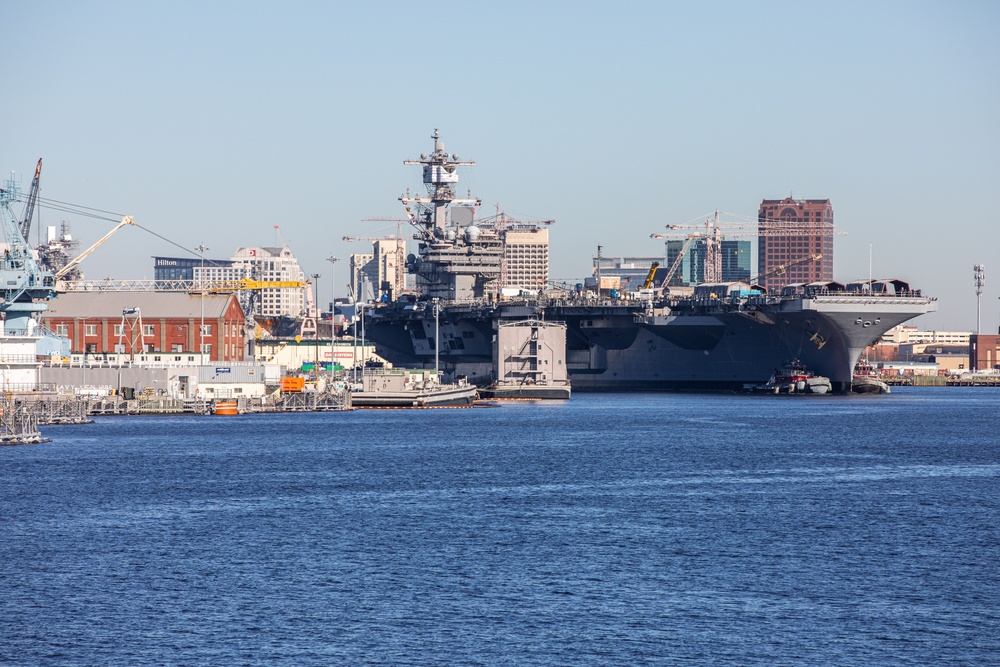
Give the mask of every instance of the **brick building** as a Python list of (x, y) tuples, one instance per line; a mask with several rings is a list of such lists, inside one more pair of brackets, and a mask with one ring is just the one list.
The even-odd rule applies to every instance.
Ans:
[(1000, 335), (973, 334), (970, 338), (969, 353), (969, 369), (981, 371), (1000, 369)]
[(767, 289), (772, 292), (787, 284), (804, 283), (833, 280), (833, 241), (834, 233), (833, 210), (829, 199), (796, 200), (790, 197), (780, 200), (763, 200), (758, 210), (758, 274), (765, 274), (771, 270), (812, 254), (823, 254), (820, 260), (799, 264), (778, 275), (762, 280)]
[(205, 353), (208, 361), (242, 361), (245, 357), (245, 316), (235, 294), (191, 294), (180, 292), (156, 292), (97, 291), (63, 293), (49, 303), (43, 322), (52, 332), (71, 339), (71, 353), (102, 354), (152, 352), (167, 355), (196, 355), (201, 343), (199, 331), (203, 312)]

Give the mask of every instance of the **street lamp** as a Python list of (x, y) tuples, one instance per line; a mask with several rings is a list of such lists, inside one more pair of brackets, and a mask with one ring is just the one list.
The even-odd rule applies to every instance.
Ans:
[(83, 379), (82, 386), (86, 386), (87, 355), (86, 338), (86, 329), (87, 317), (83, 317), (82, 320), (82, 337), (81, 335), (82, 343), (81, 347), (83, 354), (82, 363)]
[(335, 319), (335, 275), (334, 271), (335, 265), (338, 260), (336, 256), (332, 255), (326, 259), (331, 263), (331, 346), (330, 350), (331, 354), (331, 376), (334, 372), (335, 358), (334, 348)]
[(439, 370), (439, 351), (440, 347), (439, 332), (439, 298), (433, 298), (432, 300), (434, 317), (435, 317), (435, 336), (434, 340), (435, 358), (435, 375), (440, 383)]
[(199, 286), (201, 293), (201, 321), (199, 333), (200, 333), (200, 344), (199, 355), (200, 363), (204, 365), (204, 356), (205, 350), (204, 337), (205, 333), (204, 316), (204, 298), (205, 294), (204, 285), (204, 252), (210, 248), (201, 244), (194, 249), (199, 251), (201, 255), (201, 273), (199, 277)]
[(315, 377), (318, 383), (319, 377), (319, 353), (318, 324), (318, 280), (322, 274), (312, 273), (314, 296), (313, 294), (314, 307), (314, 312), (311, 312), (306, 316), (313, 317), (314, 327), (314, 369)]

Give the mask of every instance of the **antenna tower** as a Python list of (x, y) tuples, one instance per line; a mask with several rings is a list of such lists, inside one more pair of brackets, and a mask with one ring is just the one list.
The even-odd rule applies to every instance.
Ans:
[(974, 267), (974, 280), (976, 289), (977, 301), (977, 327), (976, 331), (977, 335), (981, 333), (981, 297), (984, 285), (985, 285), (985, 272), (983, 264), (976, 264)]

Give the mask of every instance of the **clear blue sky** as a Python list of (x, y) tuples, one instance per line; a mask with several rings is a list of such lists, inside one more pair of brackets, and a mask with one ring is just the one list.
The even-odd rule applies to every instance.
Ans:
[[(1000, 10), (998, 2), (506, 2), (500, 3), (40, 2), (7, 3), (0, 46), (7, 88), (0, 116), (5, 130), (0, 166), (28, 183), (36, 160), (43, 156), (42, 197), (134, 216), (140, 224), (190, 249), (204, 242), (210, 256), (227, 257), (240, 245), (273, 245), (278, 224), (307, 273), (320, 272), (320, 300), (346, 293), (346, 255), (366, 249), (340, 237), (394, 232), (392, 225), (360, 221), (365, 216), (398, 215), (404, 188), (421, 189), (419, 169), (401, 163), (431, 149), (430, 133), (439, 127), (448, 150), (479, 163), (461, 177), (489, 212), (497, 202), (514, 217), (557, 219), (551, 230), (552, 277), (576, 279), (588, 274), (598, 244), (609, 255), (662, 255), (662, 245), (648, 235), (716, 209), (753, 217), (762, 198), (831, 198), (840, 235), (835, 242), (835, 274), (842, 281), (868, 276), (871, 246), (875, 277), (900, 277), (940, 299), (940, 312), (915, 321), (922, 328), (972, 330), (977, 320), (972, 265), (987, 265), (982, 329), (995, 332), (1000, 314), (1000, 219), (992, 203), (1000, 188)], [(87, 277), (152, 278), (152, 255), (182, 255), (180, 249), (131, 227), (104, 245), (83, 266)], [(42, 209), (43, 226), (67, 219), (86, 248), (113, 223)], [(343, 258), (331, 280), (329, 254)]]

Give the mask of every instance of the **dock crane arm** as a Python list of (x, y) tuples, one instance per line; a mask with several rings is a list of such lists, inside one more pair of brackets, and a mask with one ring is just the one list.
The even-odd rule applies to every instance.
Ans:
[(750, 278), (749, 282), (752, 284), (764, 279), (779, 275), (783, 275), (790, 268), (813, 261), (818, 261), (824, 256), (818, 253), (801, 257), (784, 264), (774, 267), (769, 270)]
[(58, 271), (54, 276), (56, 280), (60, 279), (71, 271), (99, 247), (118, 231), (122, 228), (129, 225), (136, 225), (131, 216), (125, 216), (117, 225), (94, 244), (74, 258)]
[(659, 261), (654, 261), (651, 265), (650, 270), (645, 280), (641, 289), (644, 290), (649, 289), (654, 279), (656, 271), (659, 266)]
[[(660, 286), (661, 291), (666, 293), (669, 283), (681, 266), (685, 255), (690, 246), (695, 239), (704, 236), (702, 233), (692, 233), (685, 241), (678, 255), (668, 271)], [(659, 238), (663, 236), (658, 234), (650, 234), (654, 238)]]
[(29, 233), (34, 210), (36, 204), (38, 193), (40, 174), (42, 163), (42, 158), (39, 158), (37, 163), (34, 177), (31, 184), (23, 217), (19, 225), (20, 231), (26, 242), (28, 239)]

